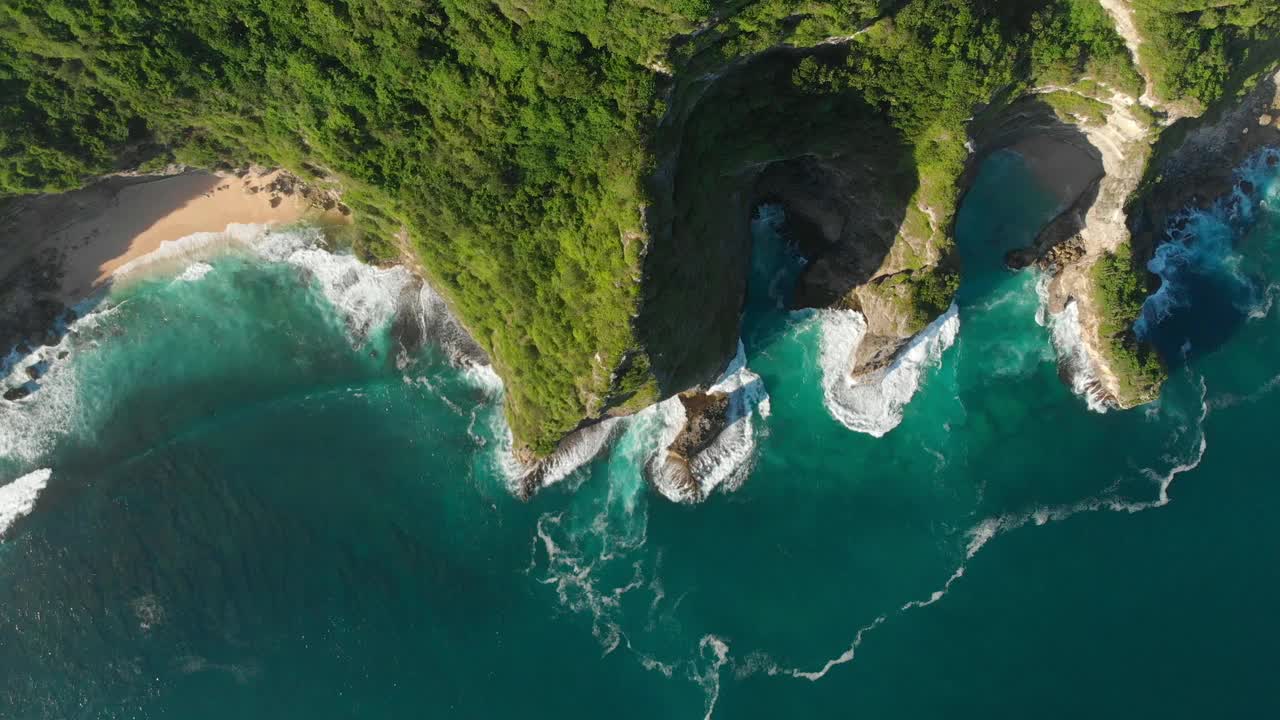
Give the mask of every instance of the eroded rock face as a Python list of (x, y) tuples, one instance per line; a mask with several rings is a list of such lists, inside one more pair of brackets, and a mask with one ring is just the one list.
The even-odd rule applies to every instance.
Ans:
[(1126, 407), (1146, 401), (1142, 398), (1124, 398), (1121, 381), (1111, 370), (1105, 351), (1108, 340), (1100, 336), (1100, 311), (1092, 291), (1091, 269), (1100, 258), (1130, 241), (1125, 205), (1140, 184), (1155, 130), (1142, 122), (1133, 109), (1135, 99), (1117, 95), (1109, 99), (1107, 120), (1102, 125), (1070, 125), (1058, 119), (1049, 106), (1032, 95), (993, 119), (975, 125), (974, 135), (977, 148), (972, 169), (990, 152), (1007, 147), (1021, 154), (1044, 188), (1057, 194), (1061, 212), (1047, 224), (1031, 246), (1009, 253), (1004, 260), (1010, 268), (1019, 269), (1034, 265), (1051, 275), (1047, 297), (1049, 313), (1060, 314), (1073, 299), (1077, 308), (1071, 321), (1079, 324), (1079, 334), (1085, 350), (1084, 368), (1078, 368), (1091, 382), (1090, 396), (1112, 398), (1106, 405)]
[(705, 498), (702, 481), (693, 471), (693, 462), (698, 455), (709, 448), (727, 427), (731, 396), (722, 392), (705, 392), (694, 391), (680, 394), (679, 399), (684, 409), (685, 421), (681, 430), (667, 450), (654, 459), (654, 463), (648, 470), (651, 482), (657, 482), (656, 475), (661, 477), (665, 493), (688, 502), (698, 502)]
[[(863, 300), (857, 289), (900, 272), (930, 267), (940, 261), (932, 226), (920, 209), (913, 209), (924, 232), (906, 233), (911, 199), (919, 185), (911, 149), (878, 110), (859, 97), (819, 98), (798, 92), (789, 77), (804, 52), (778, 50), (706, 80), (713, 86), (696, 87), (674, 101), (662, 142), (668, 149), (653, 180), (655, 204), (648, 214), (651, 241), (645, 261), (644, 295), (636, 325), (664, 397), (712, 383), (736, 350), (750, 251), (749, 221), (754, 208), (761, 203), (780, 203), (787, 213), (789, 231), (810, 262), (800, 281), (793, 307), (850, 307), (866, 311), (872, 335), (882, 333), (894, 349), (919, 330), (902, 304), (881, 293)], [(727, 129), (725, 117), (748, 118)]]
[(711, 445), (726, 426), (730, 398), (728, 394), (721, 392), (704, 393), (695, 391), (681, 394), (679, 397), (685, 411), (686, 420), (684, 426), (669, 448), (670, 453), (688, 461)]
[[(829, 157), (810, 155), (772, 164), (758, 177), (754, 194), (755, 201), (779, 203), (786, 209), (788, 227), (796, 237), (798, 247), (810, 260), (799, 281), (792, 307), (829, 307), (848, 302), (852, 290), (896, 268), (890, 257), (904, 219), (903, 196), (911, 194), (911, 173), (895, 173), (877, 163), (873, 156), (851, 152)], [(929, 253), (928, 238), (911, 238), (923, 256)]]
[(1280, 116), (1280, 72), (1265, 77), (1233, 107), (1226, 108), (1216, 120), (1195, 119), (1182, 121), (1190, 128), (1181, 143), (1162, 152), (1153, 159), (1149, 175), (1158, 179), (1133, 210), (1135, 247), (1148, 257), (1163, 237), (1163, 233), (1171, 217), (1189, 206), (1207, 207), (1218, 198), (1231, 192), (1235, 181), (1235, 169), (1248, 157), (1263, 147), (1280, 146), (1280, 128), (1277, 123), (1261, 124), (1262, 115)]

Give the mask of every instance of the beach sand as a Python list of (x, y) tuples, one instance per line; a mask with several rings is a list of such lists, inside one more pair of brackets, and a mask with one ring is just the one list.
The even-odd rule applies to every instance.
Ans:
[(1102, 161), (1089, 150), (1059, 138), (1042, 136), (1035, 136), (1016, 143), (1009, 149), (1021, 155), (1044, 189), (1055, 193), (1064, 208), (1070, 205), (1102, 176)]
[(24, 344), (55, 341), (50, 333), (67, 310), (99, 296), (118, 276), (112, 276), (120, 268), (159, 249), (161, 244), (199, 233), (222, 233), (232, 224), (286, 224), (310, 217), (328, 224), (349, 222), (348, 211), (331, 191), (304, 188), (291, 176), (278, 171), (252, 170), (234, 174), (191, 171), (173, 175), (115, 176), (102, 179), (85, 188), (66, 193), (16, 198), (0, 204), (0, 357)]
[(1014, 144), (1011, 149), (1021, 155), (1028, 167), (1044, 189), (1054, 193), (1064, 208), (1072, 204), (1094, 183), (1103, 175), (1104, 169), (1100, 158), (1096, 156), (1095, 152), (1062, 139), (1045, 136), (1034, 136)]
[(110, 178), (83, 190), (23, 200), (0, 221), (0, 277), (8, 276), (32, 257), (58, 263), (61, 276), (48, 289), (65, 304), (75, 304), (106, 284), (116, 269), (157, 249), (162, 243), (200, 232), (222, 232), (230, 223), (279, 224), (297, 221), (310, 209), (309, 201), (297, 193), (286, 193), (272, 189), (279, 172), (249, 173), (241, 177), (196, 171), (171, 176)]

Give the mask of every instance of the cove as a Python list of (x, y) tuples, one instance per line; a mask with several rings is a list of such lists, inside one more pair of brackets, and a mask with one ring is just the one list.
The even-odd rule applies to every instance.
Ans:
[[(1280, 336), (1263, 291), (1254, 312), (1216, 352), (1188, 359), (1148, 409), (1096, 414), (1061, 381), (1051, 319), (1043, 317), (1035, 273), (1003, 270), (1005, 252), (1028, 244), (1057, 208), (1014, 153), (1000, 152), (985, 161), (956, 221), (964, 270), (954, 342), (925, 364), (899, 423), (880, 437), (852, 431), (832, 414), (824, 394), (823, 349), (847, 321), (831, 311), (788, 311), (786, 297), (801, 263), (776, 208), (756, 213), (741, 358), (768, 394), (751, 407), (752, 446), (741, 487), (721, 486), (699, 504), (673, 504), (648, 486), (644, 466), (659, 449), (665, 418), (651, 411), (618, 425), (601, 455), (524, 504), (512, 497), (503, 469), (502, 389), (484, 369), (450, 363), (450, 349), (433, 343), (406, 355), (392, 328), (394, 278), (366, 268), (329, 274), (334, 258), (295, 236), (297, 263), (229, 253), (206, 259), (201, 273), (153, 277), (117, 290), (67, 338), (67, 352), (29, 399), (0, 407), (0, 478), (51, 471), (31, 513), (13, 522), (0, 546), (0, 714), (9, 717), (488, 717), (521, 713), (556, 717), (985, 716), (1028, 712), (1047, 717), (1248, 714), (1269, 696), (1280, 574), (1262, 551), (1275, 545), (1266, 421), (1280, 409), (1273, 387)], [(1280, 243), (1273, 175), (1254, 199), (1257, 217), (1228, 248), (1269, 288)]]

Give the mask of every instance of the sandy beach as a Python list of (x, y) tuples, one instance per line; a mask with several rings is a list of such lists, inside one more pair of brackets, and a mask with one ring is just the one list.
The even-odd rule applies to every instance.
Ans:
[(172, 175), (110, 177), (73, 192), (21, 198), (0, 205), (0, 356), (23, 340), (39, 340), (65, 310), (110, 285), (116, 270), (157, 250), (164, 243), (202, 232), (222, 232), (231, 224), (288, 224), (313, 214), (344, 218), (338, 212), (326, 213), (314, 205), (335, 206), (336, 200), (327, 193), (314, 193), (300, 187), (293, 177), (279, 171), (253, 170), (233, 174), (190, 171)]
[(58, 256), (61, 274), (54, 294), (65, 304), (74, 304), (108, 282), (114, 270), (157, 249), (161, 243), (201, 232), (220, 232), (232, 223), (280, 224), (299, 220), (311, 206), (300, 194), (279, 191), (278, 172), (240, 176), (196, 172), (162, 177), (112, 178), (80, 191), (29, 199), (0, 222), (0, 276), (7, 276), (27, 258)]
[(1042, 187), (1053, 192), (1064, 207), (1074, 203), (1078, 197), (1103, 175), (1102, 161), (1096, 157), (1091, 149), (1086, 149), (1065, 140), (1047, 136), (1034, 136), (1014, 144), (1010, 149), (1021, 155), (1028, 167), (1039, 181)]

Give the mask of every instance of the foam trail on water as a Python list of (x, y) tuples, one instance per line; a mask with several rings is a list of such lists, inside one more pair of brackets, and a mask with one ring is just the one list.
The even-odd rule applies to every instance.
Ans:
[(631, 593), (652, 593), (651, 611), (665, 595), (656, 573), (660, 560), (651, 561), (633, 553), (646, 544), (647, 524), (646, 485), (636, 469), (655, 450), (654, 439), (659, 435), (662, 421), (660, 406), (652, 406), (617, 424), (622, 432), (609, 457), (605, 496), (580, 495), (569, 510), (544, 513), (538, 520), (530, 574), (538, 568), (540, 551), (545, 557), (545, 573), (538, 581), (555, 589), (561, 607), (591, 616), (593, 634), (607, 655), (623, 644), (635, 652), (646, 666), (669, 675), (675, 668), (635, 649), (620, 625), (621, 602)]
[[(1156, 486), (1156, 497), (1147, 501), (1133, 501), (1120, 497), (1113, 486), (1098, 496), (1068, 504), (1034, 508), (1023, 512), (1005, 514), (984, 519), (968, 530), (964, 558), (940, 588), (924, 599), (909, 601), (898, 608), (897, 615), (935, 604), (943, 598), (955, 583), (964, 577), (970, 561), (992, 540), (1001, 534), (1030, 524), (1039, 525), (1064, 520), (1080, 513), (1103, 511), (1134, 513), (1165, 506), (1171, 501), (1169, 490), (1177, 477), (1198, 467), (1207, 449), (1205, 422), (1211, 409), (1204, 377), (1197, 380), (1200, 397), (1200, 410), (1193, 427), (1197, 435), (1195, 446), (1184, 459), (1168, 458), (1175, 465), (1163, 472), (1150, 468), (1142, 469), (1141, 474)], [(858, 630), (849, 648), (840, 655), (829, 660), (818, 670), (769, 668), (770, 675), (782, 674), (813, 681), (819, 680), (835, 667), (853, 661), (866, 634), (886, 622), (891, 616), (886, 614), (878, 617), (871, 623)], [(1173, 435), (1176, 440), (1188, 428), (1182, 428)]]
[(1, 538), (16, 520), (27, 515), (33, 510), (37, 497), (45, 487), (52, 474), (51, 469), (40, 469), (22, 476), (11, 482), (0, 487), (0, 536)]
[[(915, 601), (905, 604), (901, 609), (906, 610), (927, 606), (939, 600), (957, 579), (963, 576), (968, 562), (997, 535), (1030, 524), (1041, 525), (1066, 519), (1080, 513), (1103, 511), (1134, 513), (1165, 506), (1171, 501), (1169, 490), (1177, 477), (1198, 467), (1207, 449), (1205, 425), (1210, 409), (1205, 381), (1202, 376), (1198, 381), (1200, 400), (1200, 411), (1192, 427), (1197, 436), (1194, 447), (1186, 458), (1167, 458), (1173, 465), (1166, 471), (1162, 472), (1149, 468), (1142, 469), (1141, 474), (1156, 486), (1156, 497), (1147, 501), (1134, 501), (1119, 497), (1114, 486), (1100, 495), (1069, 504), (1034, 508), (1030, 510), (986, 518), (969, 530), (964, 562), (953, 573), (941, 590), (937, 591), (926, 601)], [(1175, 440), (1185, 430), (1175, 431)]]
[(710, 650), (711, 656), (709, 665), (705, 671), (701, 673), (694, 672), (693, 678), (706, 692), (704, 720), (711, 720), (718, 699), (720, 688), (720, 669), (729, 662), (729, 646), (725, 641), (714, 635), (709, 635), (701, 637), (698, 648), (700, 656), (704, 656)]
[(882, 625), (888, 619), (885, 614), (877, 617), (874, 621), (858, 630), (849, 648), (837, 657), (827, 661), (820, 670), (808, 671), (795, 669), (785, 670), (771, 670), (770, 674), (780, 673), (811, 681), (816, 681), (822, 678), (835, 667), (854, 661), (858, 649), (862, 643), (866, 634)]
[(953, 303), (945, 312), (909, 341), (890, 365), (866, 378), (854, 379), (850, 373), (854, 354), (866, 333), (867, 325), (861, 313), (849, 310), (826, 310), (817, 315), (821, 321), (820, 359), (825, 404), (832, 417), (854, 431), (881, 437), (902, 423), (904, 408), (918, 389), (924, 371), (940, 363), (943, 352), (955, 343), (960, 323), (957, 306)]

